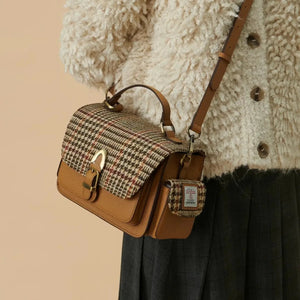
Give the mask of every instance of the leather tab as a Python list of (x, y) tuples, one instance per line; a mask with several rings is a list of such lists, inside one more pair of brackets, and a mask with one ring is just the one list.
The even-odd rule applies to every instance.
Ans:
[(177, 144), (182, 144), (182, 140), (178, 138), (175, 136), (175, 132), (173, 131), (165, 131), (166, 138)]
[(92, 189), (91, 188), (95, 183), (95, 181), (97, 177), (97, 172), (91, 169), (89, 169), (86, 174), (85, 178), (82, 184), (83, 187), (82, 192), (82, 198), (88, 200), (89, 200), (92, 195), (95, 191)]
[[(188, 157), (184, 160), (182, 165), (178, 174), (178, 178), (182, 179), (186, 179), (201, 180), (203, 168), (204, 167), (205, 153), (204, 151), (201, 151), (201, 153), (192, 153), (191, 157), (190, 158)], [(197, 165), (197, 170), (195, 170), (195, 165)]]
[[(99, 154), (94, 162), (91, 162), (90, 167), (86, 173), (84, 180), (82, 184), (83, 188), (82, 191), (82, 195), (83, 199), (89, 200), (93, 194), (97, 195), (99, 187), (98, 186), (99, 178), (101, 171), (101, 162), (103, 158), (102, 154)], [(95, 200), (95, 197), (92, 197), (92, 200)]]

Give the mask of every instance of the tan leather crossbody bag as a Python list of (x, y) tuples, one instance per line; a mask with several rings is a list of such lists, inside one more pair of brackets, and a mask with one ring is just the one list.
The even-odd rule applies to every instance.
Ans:
[[(223, 77), (241, 32), (253, 0), (245, 0), (241, 6), (238, 17), (236, 18), (223, 48), (219, 54), (219, 58), (213, 74), (188, 130), (189, 141), (183, 141), (176, 137), (175, 130), (170, 118), (170, 109), (167, 99), (157, 90), (151, 86), (140, 84), (131, 85), (115, 93), (113, 86), (109, 91), (110, 97), (107, 90), (104, 102), (89, 104), (79, 108), (73, 115), (68, 124), (62, 144), (61, 157), (57, 173), (57, 187), (59, 192), (67, 198), (119, 229), (134, 237), (149, 236), (159, 239), (181, 239), (186, 238), (190, 235), (195, 219), (203, 210), (205, 203), (206, 189), (204, 184), (201, 180), (205, 155), (204, 151), (195, 147), (194, 140), (200, 136), (202, 124), (212, 99)], [(152, 124), (132, 113), (122, 111), (123, 107), (118, 101), (123, 93), (127, 90), (136, 87), (142, 87), (150, 90), (162, 105), (161, 127)]]

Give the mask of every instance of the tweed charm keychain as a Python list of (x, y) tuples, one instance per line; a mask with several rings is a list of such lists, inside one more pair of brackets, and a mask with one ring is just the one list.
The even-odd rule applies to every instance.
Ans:
[(169, 191), (167, 200), (167, 204), (171, 212), (174, 214), (185, 217), (195, 217), (199, 215), (202, 211), (205, 203), (206, 189), (204, 184), (202, 181), (194, 180), (183, 179), (177, 178), (179, 179), (170, 179), (166, 181), (164, 185), (169, 188)]

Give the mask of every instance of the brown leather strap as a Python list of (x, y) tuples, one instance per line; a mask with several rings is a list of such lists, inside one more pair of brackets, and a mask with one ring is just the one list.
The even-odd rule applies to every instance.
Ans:
[(160, 102), (162, 106), (162, 112), (161, 121), (164, 126), (172, 126), (174, 130), (174, 127), (170, 118), (170, 108), (169, 104), (167, 100), (162, 94), (162, 93), (153, 87), (149, 86), (150, 85), (139, 84), (135, 84), (126, 87), (116, 93), (110, 98), (109, 97), (105, 100), (112, 106), (113, 106), (119, 102), (116, 101), (118, 101), (123, 93), (127, 90), (136, 87), (143, 87), (148, 89), (152, 91), (156, 96)]
[(253, 2), (253, 0), (245, 0), (240, 7), (239, 14), (235, 19), (226, 41), (222, 50), (219, 54), (219, 58), (216, 66), (210, 81), (203, 96), (199, 106), (194, 116), (191, 124), (189, 128), (189, 136), (191, 130), (201, 135), (201, 127), (213, 97), (220, 84), (227, 67), (228, 63), (229, 63), (245, 22)]

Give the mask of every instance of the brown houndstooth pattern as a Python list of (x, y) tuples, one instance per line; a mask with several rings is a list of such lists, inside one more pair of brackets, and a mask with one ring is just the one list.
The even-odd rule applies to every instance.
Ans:
[(124, 198), (131, 198), (139, 189), (150, 175), (164, 159), (174, 152), (184, 152), (188, 150), (188, 143), (176, 144), (166, 139), (158, 126), (149, 123), (134, 114), (123, 111), (121, 112), (113, 112), (108, 110), (104, 107), (104, 103), (92, 103), (84, 106), (78, 109), (73, 115), (67, 127), (63, 141), (61, 153), (63, 161), (78, 172), (84, 175), (88, 169), (90, 161), (94, 154), (99, 150), (105, 148), (107, 152), (107, 156), (105, 166), (101, 173), (99, 185), (103, 188), (117, 196)]
[[(170, 190), (168, 196), (168, 206), (172, 213), (180, 216), (191, 217), (195, 217), (201, 213), (203, 209), (205, 203), (206, 189), (204, 183), (200, 181), (184, 179), (170, 179), (166, 181), (168, 182)], [(197, 207), (192, 210), (186, 209), (182, 206), (183, 190), (183, 184), (192, 185), (197, 185)]]

